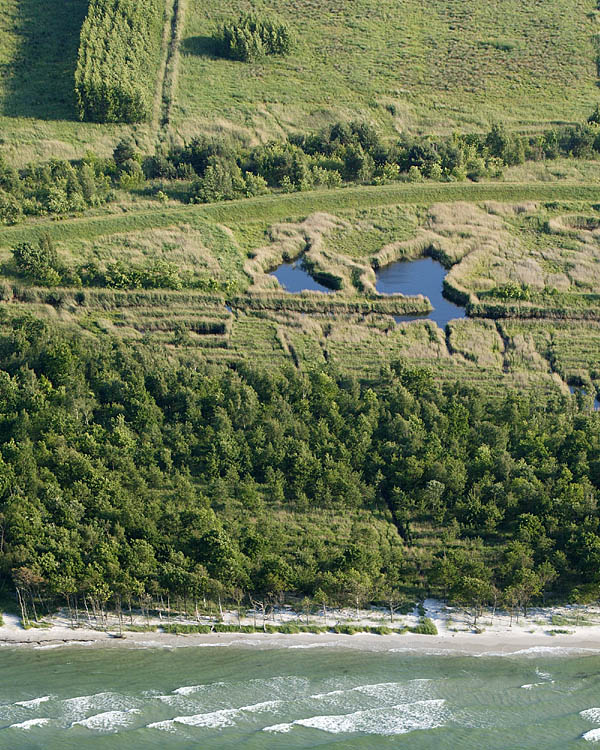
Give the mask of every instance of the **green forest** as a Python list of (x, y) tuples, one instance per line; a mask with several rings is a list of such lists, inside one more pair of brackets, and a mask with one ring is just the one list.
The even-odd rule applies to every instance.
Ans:
[(5, 592), (14, 585), (34, 607), (86, 598), (101, 607), (119, 600), (154, 601), (171, 597), (182, 605), (207, 598), (238, 602), (249, 594), (274, 602), (293, 596), (336, 604), (401, 601), (435, 592), (465, 602), (498, 600), (520, 606), (548, 597), (582, 601), (597, 598), (600, 585), (600, 419), (584, 405), (566, 397), (536, 399), (509, 392), (497, 399), (458, 382), (439, 385), (428, 370), (394, 362), (370, 385), (326, 367), (309, 371), (255, 367), (205, 368), (170, 361), (162, 350), (70, 337), (29, 316), (11, 319), (4, 317), (0, 339), (0, 563)]

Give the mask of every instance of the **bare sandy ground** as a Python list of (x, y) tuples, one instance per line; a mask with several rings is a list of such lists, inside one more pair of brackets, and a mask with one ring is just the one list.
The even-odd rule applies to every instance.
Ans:
[[(313, 634), (225, 633), (174, 635), (160, 631), (167, 619), (151, 618), (150, 623), (158, 627), (156, 632), (125, 632), (125, 639), (114, 638), (117, 628), (116, 617), (109, 620), (109, 632), (95, 628), (93, 623), (81, 623), (80, 627), (72, 628), (64, 612), (47, 619), (53, 627), (24, 629), (19, 617), (4, 614), (4, 626), (0, 628), (0, 647), (25, 647), (47, 649), (70, 646), (149, 648), (200, 647), (238, 647), (307, 649), (316, 648), (352, 648), (387, 651), (417, 650), (438, 653), (494, 654), (563, 653), (567, 650), (600, 651), (600, 608), (570, 606), (531, 610), (525, 618), (521, 616), (518, 622), (508, 614), (486, 612), (478, 622), (479, 633), (474, 629), (470, 615), (435, 600), (425, 600), (426, 614), (436, 623), (438, 636), (417, 635), (410, 633), (386, 635), (365, 634), (343, 635), (332, 633)], [(412, 626), (418, 622), (418, 615), (395, 616), (393, 624), (385, 610), (329, 610), (326, 624), (350, 624)], [(268, 618), (270, 624), (305, 621), (305, 617), (285, 607)], [(237, 612), (225, 612), (223, 621), (238, 623)], [(252, 613), (245, 613), (241, 623), (253, 624), (255, 619)], [(323, 616), (311, 616), (310, 623), (325, 625)], [(148, 622), (137, 614), (132, 622), (139, 625)], [(169, 622), (194, 623), (199, 621), (177, 618)], [(258, 614), (256, 621), (259, 626), (263, 620)], [(209, 618), (200, 618), (199, 622), (210, 622)], [(557, 630), (568, 632), (552, 633)]]

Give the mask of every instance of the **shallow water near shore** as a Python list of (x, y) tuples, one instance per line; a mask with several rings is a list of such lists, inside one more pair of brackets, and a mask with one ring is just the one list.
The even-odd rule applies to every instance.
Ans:
[(38, 650), (5, 648), (0, 651), (0, 748), (53, 750), (75, 748), (202, 748), (206, 750), (231, 747), (304, 749), (310, 747), (444, 749), (579, 748), (600, 735), (600, 655), (535, 648), (510, 656), (442, 655), (402, 649), (375, 652), (304, 644), (283, 649), (255, 650), (250, 642), (244, 646), (212, 647), (106, 649), (77, 647)]

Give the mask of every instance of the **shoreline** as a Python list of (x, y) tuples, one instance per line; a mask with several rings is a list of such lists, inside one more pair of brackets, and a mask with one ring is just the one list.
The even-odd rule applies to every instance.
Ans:
[[(484, 613), (479, 622), (482, 633), (475, 630), (466, 613), (436, 600), (425, 600), (425, 615), (434, 622), (438, 631), (438, 635), (426, 635), (409, 632), (380, 635), (366, 632), (344, 634), (332, 632), (312, 633), (217, 632), (181, 634), (161, 632), (161, 627), (167, 624), (163, 619), (151, 618), (149, 625), (158, 629), (141, 632), (123, 629), (124, 638), (114, 637), (119, 623), (114, 616), (107, 630), (82, 627), (72, 628), (64, 612), (47, 619), (52, 627), (23, 629), (18, 616), (4, 614), (4, 624), (0, 629), (0, 653), (3, 648), (28, 648), (42, 650), (77, 646), (99, 648), (249, 647), (263, 649), (291, 649), (338, 648), (395, 652), (409, 651), (442, 654), (488, 655), (555, 654), (579, 652), (600, 654), (600, 607), (557, 607), (531, 610), (526, 617), (520, 617), (518, 623), (506, 613)], [(345, 610), (334, 610), (329, 613), (329, 627), (335, 623), (362, 626), (412, 627), (420, 621), (416, 612), (396, 618), (391, 624), (384, 610), (366, 610), (356, 613)], [(289, 608), (284, 608), (268, 624), (301, 623), (300, 615)], [(237, 612), (224, 612), (224, 622), (237, 625)], [(199, 625), (198, 620), (178, 618), (177, 624)], [(253, 624), (254, 614), (242, 618), (242, 624)], [(148, 622), (137, 616), (137, 627)], [(552, 626), (558, 624), (569, 627), (560, 629)], [(202, 618), (207, 625), (212, 620)]]

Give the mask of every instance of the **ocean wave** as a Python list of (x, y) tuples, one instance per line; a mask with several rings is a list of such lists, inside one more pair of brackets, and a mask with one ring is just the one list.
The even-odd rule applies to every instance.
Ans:
[(165, 731), (176, 731), (176, 724), (214, 729), (220, 729), (228, 727), (235, 726), (235, 720), (239, 718), (245, 713), (254, 713), (269, 712), (286, 702), (280, 700), (272, 700), (244, 706), (237, 708), (229, 708), (205, 713), (179, 716), (177, 716), (172, 719), (148, 724), (147, 728), (157, 729)]
[(582, 735), (582, 739), (592, 742), (596, 742), (600, 741), (600, 728), (596, 728), (586, 732)]
[(119, 728), (126, 727), (130, 725), (134, 719), (134, 715), (140, 713), (139, 709), (133, 708), (119, 711), (116, 710), (103, 712), (72, 723), (70, 727), (81, 726), (87, 729), (107, 733), (117, 732)]
[(131, 703), (133, 699), (114, 692), (101, 692), (96, 694), (80, 696), (63, 700), (62, 705), (64, 713), (66, 719), (74, 721), (85, 718), (85, 714), (94, 711), (126, 711), (132, 708)]
[(414, 679), (403, 683), (393, 682), (360, 685), (343, 689), (338, 689), (323, 693), (312, 694), (310, 698), (329, 701), (343, 695), (347, 695), (351, 693), (357, 693), (377, 700), (378, 704), (387, 702), (393, 704), (404, 703), (415, 700), (421, 700), (432, 697), (430, 685), (433, 681), (426, 679)]
[(19, 723), (12, 724), (8, 727), (11, 729), (29, 730), (35, 727), (39, 726), (43, 726), (49, 723), (52, 720), (48, 718), (35, 718)]
[(595, 723), (600, 723), (600, 708), (595, 707), (580, 711), (580, 716), (586, 720)]
[(396, 705), (388, 708), (363, 710), (341, 715), (320, 715), (304, 719), (298, 719), (287, 724), (278, 724), (265, 727), (263, 731), (283, 733), (290, 731), (293, 726), (302, 726), (336, 734), (347, 733), (357, 733), (389, 736), (403, 734), (416, 730), (433, 729), (442, 726), (449, 720), (450, 716), (443, 699), (437, 699)]
[(510, 652), (494, 652), (494, 651), (472, 654), (472, 656), (481, 657), (490, 657), (539, 656), (557, 657), (588, 653), (597, 654), (600, 650), (600, 648), (577, 647), (545, 646), (535, 646)]
[(202, 692), (216, 687), (223, 687), (227, 684), (224, 682), (216, 682), (212, 683), (202, 684), (197, 685), (183, 686), (177, 688), (172, 691), (173, 694), (187, 696), (198, 692)]
[(523, 689), (530, 690), (536, 687), (545, 685), (547, 683), (541, 682), (537, 683), (524, 684), (520, 686)]
[(155, 722), (148, 724), (145, 728), (152, 729), (156, 729), (162, 731), (173, 732), (177, 731), (173, 720), (162, 720), (164, 721)]
[(293, 727), (293, 723), (282, 723), (273, 725), (263, 728), (263, 731), (271, 732), (276, 733), (287, 733), (291, 731)]
[(13, 705), (17, 706), (34, 709), (38, 707), (41, 704), (50, 700), (53, 696), (48, 695), (33, 699), (25, 701), (16, 701)]

